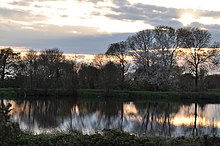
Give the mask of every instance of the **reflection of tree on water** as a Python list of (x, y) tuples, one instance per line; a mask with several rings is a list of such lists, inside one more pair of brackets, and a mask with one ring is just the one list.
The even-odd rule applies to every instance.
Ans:
[(144, 111), (140, 110), (144, 108), (137, 106), (137, 108), (141, 108), (139, 110), (139, 112), (142, 116), (142, 122), (140, 126), (137, 125), (137, 127), (140, 127), (139, 134), (154, 135), (160, 135), (167, 136), (171, 136), (171, 131), (172, 131), (176, 130), (174, 129), (175, 127), (171, 125), (170, 121), (171, 115), (177, 113), (179, 110), (179, 106), (178, 104), (162, 103), (151, 103), (149, 102), (146, 107)]
[[(145, 134), (146, 133), (147, 133), (148, 128), (148, 124), (150, 120), (150, 109), (151, 103), (149, 102), (147, 107), (146, 114), (144, 114), (144, 115), (140, 129), (140, 132), (143, 128)], [(152, 124), (153, 122), (151, 122), (151, 129), (150, 129), (151, 131), (153, 127)], [(151, 115), (151, 118), (153, 118), (153, 112)]]
[(118, 112), (122, 109), (119, 107), (124, 105), (123, 104), (122, 102), (121, 104), (112, 102), (110, 100), (106, 100), (105, 104), (103, 108), (104, 109), (103, 111), (103, 115), (105, 115), (106, 120), (107, 124), (106, 122), (106, 128), (111, 128), (111, 126), (114, 126), (115, 128), (119, 128), (114, 125), (112, 125), (113, 121), (114, 121), (115, 117), (118, 117)]
[[(219, 105), (208, 105), (212, 107), (212, 108), (217, 106), (218, 108), (213, 110), (216, 110), (214, 111), (211, 110), (209, 106), (206, 110), (207, 105), (203, 103), (194, 102), (196, 103), (189, 105), (187, 111), (184, 111), (188, 114), (185, 116), (191, 117), (191, 123), (188, 122), (189, 125), (186, 125), (182, 126), (183, 130), (182, 130), (184, 135), (192, 136), (209, 135), (216, 136), (217, 132), (219, 129), (216, 121), (214, 120), (219, 117), (215, 115), (216, 116), (208, 115), (213, 112), (219, 113), (219, 109)], [(209, 110), (210, 110), (212, 111), (208, 111)]]
[[(205, 134), (218, 133), (215, 128), (216, 124), (211, 124), (207, 127), (202, 124), (201, 120), (207, 119), (207, 111), (206, 106), (200, 107), (199, 104), (188, 105), (179, 103), (167, 103), (145, 102), (127, 102), (107, 100), (97, 101), (99, 100), (90, 101), (78, 100), (77, 102), (73, 101), (69, 101), (65, 100), (36, 100), (16, 102), (16, 106), (20, 107), (17, 113), (19, 123), (28, 125), (30, 131), (37, 130), (33, 128), (47, 129), (54, 128), (59, 128), (62, 130), (70, 130), (88, 132), (92, 132), (102, 130), (105, 128), (114, 128), (142, 135), (154, 135), (171, 136), (184, 135), (188, 136)], [(216, 111), (220, 110), (220, 105)], [(219, 116), (213, 115), (214, 118)], [(215, 119), (211, 120), (215, 122)]]
[(215, 121), (213, 117), (212, 119), (212, 123), (211, 132), (212, 136), (216, 136), (217, 134), (217, 127), (215, 127), (216, 125), (215, 126)]
[(193, 132), (193, 136), (198, 136), (197, 122), (197, 108), (198, 104), (196, 102), (195, 104), (194, 117), (194, 121)]
[[(170, 112), (171, 114), (172, 110), (170, 110), (170, 103), (167, 103), (167, 110), (165, 110), (164, 117), (163, 126), (162, 131), (162, 135), (168, 136), (166, 135), (171, 136), (171, 132), (170, 117)], [(168, 125), (168, 133), (167, 130), (166, 125), (167, 127)]]
[(35, 126), (36, 124), (38, 127), (45, 128), (54, 128), (60, 125), (69, 114), (71, 111), (72, 106), (74, 105), (74, 101), (68, 100), (67, 99), (63, 100), (54, 99), (52, 100), (27, 100), (18, 102), (22, 109), (19, 114), (20, 120), (26, 123), (29, 127), (30, 128)]
[(0, 109), (0, 126), (6, 125), (6, 124), (10, 122), (10, 115), (11, 117), (10, 112), (12, 110), (11, 105), (11, 103), (7, 103), (7, 106), (4, 102), (2, 98), (1, 100)]
[[(199, 103), (195, 102), (194, 105), (194, 122), (192, 132), (193, 136), (203, 135), (208, 134), (206, 133), (210, 131), (209, 135), (210, 134), (214, 136), (215, 134), (216, 136), (216, 128), (214, 122), (215, 124), (214, 118), (210, 119), (211, 121), (210, 120), (210, 125), (200, 125), (200, 122), (202, 121), (198, 121), (198, 117), (204, 118), (204, 115), (203, 114), (206, 106), (207, 105), (203, 103)], [(199, 116), (198, 113), (198, 106), (200, 110), (199, 112)]]
[[(123, 112), (120, 111), (123, 109), (123, 102), (114, 102), (108, 99), (101, 102), (97, 101), (83, 102), (78, 103), (77, 105), (79, 110), (79, 114), (72, 113), (71, 117), (74, 119), (69, 121), (72, 123), (68, 124), (73, 128), (73, 130), (91, 129), (95, 131), (97, 131), (101, 130), (105, 128), (115, 128), (120, 129), (121, 125), (122, 127)], [(121, 117), (119, 119), (119, 113), (121, 113)]]

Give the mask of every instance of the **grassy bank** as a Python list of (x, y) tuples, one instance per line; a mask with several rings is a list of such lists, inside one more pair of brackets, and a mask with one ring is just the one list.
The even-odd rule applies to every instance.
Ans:
[(10, 88), (0, 88), (0, 99), (15, 99), (17, 95), (16, 91), (14, 90), (16, 89)]
[[(180, 101), (182, 100), (191, 102), (200, 100), (201, 101), (210, 101), (219, 102), (220, 100), (220, 92), (215, 91), (197, 92), (184, 92), (168, 91), (164, 92), (160, 91), (135, 91), (119, 90), (115, 90), (111, 92), (111, 96), (108, 96), (108, 98), (119, 98), (132, 100), (136, 99), (141, 100), (149, 100), (176, 101)], [(79, 97), (94, 98), (106, 97), (106, 95), (105, 90), (89, 89), (80, 89), (79, 92)]]
[(26, 134), (23, 133), (11, 136), (10, 138), (2, 137), (1, 138), (0, 145), (8, 146), (6, 145), (15, 146), (70, 146), (124, 146), (159, 146), (157, 145), (164, 146), (200, 146), (215, 146), (220, 145), (220, 138), (214, 137), (202, 136), (204, 137), (192, 137), (188, 138), (184, 137), (169, 138), (163, 137), (140, 137), (132, 135), (116, 130), (104, 130), (103, 132), (94, 134), (92, 135), (84, 135), (79, 133), (61, 134), (42, 134), (38, 135)]
[(62, 98), (66, 97), (71, 98), (77, 98), (75, 97), (90, 99), (99, 98), (97, 99), (104, 98), (114, 99), (131, 100), (150, 100), (171, 101), (187, 101), (191, 102), (198, 101), (203, 101), (220, 102), (220, 90), (210, 90), (203, 92), (186, 92), (168, 91), (164, 92), (160, 91), (138, 91), (118, 90), (114, 90), (108, 93), (106, 93), (106, 91), (102, 89), (82, 89), (76, 90), (54, 89), (50, 89), (46, 90), (42, 89), (22, 89), (4, 88), (0, 88), (0, 98), (3, 99), (27, 98), (38, 98), (36, 99), (53, 98), (55, 97)]

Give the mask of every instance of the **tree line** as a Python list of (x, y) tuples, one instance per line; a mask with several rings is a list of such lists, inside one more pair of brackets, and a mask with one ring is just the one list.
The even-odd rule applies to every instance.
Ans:
[(209, 75), (208, 73), (218, 67), (219, 61), (219, 51), (220, 43), (216, 42), (211, 44), (211, 35), (208, 30), (197, 28), (182, 28), (176, 29), (166, 26), (159, 26), (154, 29), (148, 29), (140, 31), (128, 37), (126, 40), (110, 44), (105, 53), (96, 55), (90, 64), (79, 63), (75, 60), (66, 59), (62, 51), (57, 48), (43, 50), (39, 52), (31, 50), (22, 57), (20, 53), (16, 53), (10, 48), (1, 49), (0, 54), (0, 67), (1, 87), (5, 87), (28, 88), (33, 89), (37, 88), (44, 89), (64, 89), (73, 90), (81, 88), (86, 89), (106, 89), (106, 91), (110, 91), (114, 89), (143, 90), (159, 91), (170, 90), (198, 90), (210, 88), (220, 88), (220, 75)]

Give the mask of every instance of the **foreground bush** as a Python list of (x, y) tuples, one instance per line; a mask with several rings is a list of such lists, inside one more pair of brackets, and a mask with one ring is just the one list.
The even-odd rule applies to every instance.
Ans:
[(8, 123), (4, 125), (0, 124), (0, 146), (9, 146), (16, 145), (18, 138), (21, 133), (20, 129), (18, 124), (14, 123)]
[(22, 133), (18, 132), (16, 136), (8, 137), (7, 140), (7, 144), (4, 140), (3, 142), (1, 137), (0, 145), (2, 146), (9, 145), (14, 146), (12, 145), (21, 146), (159, 146), (174, 146), (178, 145), (187, 146), (197, 146), (195, 145), (204, 146), (215, 146), (220, 145), (220, 138), (214, 137), (209, 137), (207, 136), (190, 138), (182, 137), (173, 138), (157, 137), (139, 137), (126, 133), (116, 130), (104, 130), (103, 132), (94, 134), (92, 135), (85, 135), (77, 133), (63, 134), (62, 133), (56, 134), (47, 134), (35, 135)]

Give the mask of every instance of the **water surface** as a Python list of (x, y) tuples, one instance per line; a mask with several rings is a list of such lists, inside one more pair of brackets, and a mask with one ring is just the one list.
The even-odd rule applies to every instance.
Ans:
[(60, 131), (79, 131), (85, 133), (93, 133), (96, 131), (100, 131), (106, 128), (114, 129), (118, 129), (139, 135), (171, 136), (171, 137), (180, 136), (191, 136), (196, 135), (200, 136), (205, 135), (216, 136), (220, 136), (220, 104), (178, 103), (169, 102), (133, 101), (128, 101), (124, 102), (120, 101), (102, 100), (77, 100), (55, 99), (53, 100), (25, 100), (21, 101), (11, 100), (4, 100), (5, 103), (11, 103), (13, 109), (11, 113), (12, 117), (11, 116), (12, 121), (18, 122), (22, 130), (36, 133)]

